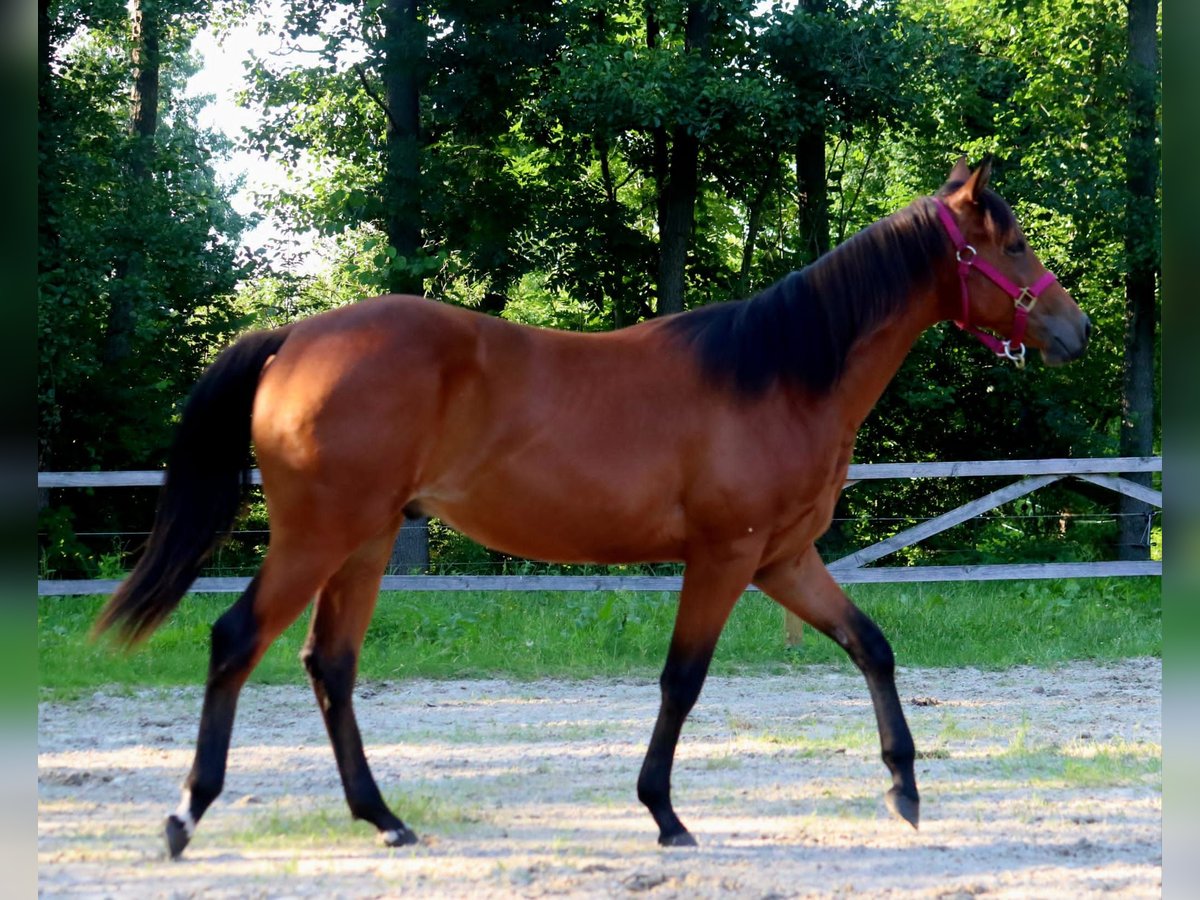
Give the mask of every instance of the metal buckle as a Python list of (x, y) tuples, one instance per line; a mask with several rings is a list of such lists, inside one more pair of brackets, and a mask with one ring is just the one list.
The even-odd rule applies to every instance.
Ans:
[(1020, 294), (1014, 298), (1014, 305), (1019, 309), (1027, 313), (1032, 310), (1038, 300), (1037, 296), (1030, 292), (1027, 286), (1021, 288)]
[(1026, 348), (1023, 342), (1018, 344), (1018, 349), (1015, 354), (1012, 350), (1012, 343), (1009, 339), (1002, 341), (1003, 354), (1006, 358), (1014, 362), (1015, 367), (1022, 370), (1025, 366)]
[[(956, 251), (956, 260), (960, 263), (971, 265), (978, 254), (975, 248), (969, 244), (965, 244)], [(963, 253), (969, 251), (970, 255), (969, 258), (964, 259)]]

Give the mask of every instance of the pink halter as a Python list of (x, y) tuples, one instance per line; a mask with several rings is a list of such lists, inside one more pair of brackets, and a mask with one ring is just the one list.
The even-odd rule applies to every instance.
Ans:
[[(1049, 270), (1031, 286), (1019, 288), (985, 260), (978, 257), (976, 249), (965, 240), (946, 204), (939, 198), (934, 197), (938, 215), (955, 247), (961, 288), (962, 318), (956, 321), (956, 325), (976, 337), (997, 355), (1011, 359), (1019, 369), (1024, 367), (1026, 349), (1023, 341), (1028, 315), (1043, 291), (1057, 279)], [(975, 327), (970, 324), (967, 277), (973, 267), (1012, 297), (1015, 308), (1012, 332), (1009, 340), (1001, 340)]]

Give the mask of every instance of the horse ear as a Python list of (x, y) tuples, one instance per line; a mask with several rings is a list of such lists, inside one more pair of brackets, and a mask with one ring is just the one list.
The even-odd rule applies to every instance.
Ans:
[(960, 156), (954, 165), (947, 179), (947, 183), (952, 182), (964, 183), (970, 178), (971, 172), (965, 156)]
[(991, 158), (987, 156), (970, 175), (963, 187), (963, 191), (969, 196), (972, 202), (977, 203), (980, 199), (989, 182), (992, 166)]

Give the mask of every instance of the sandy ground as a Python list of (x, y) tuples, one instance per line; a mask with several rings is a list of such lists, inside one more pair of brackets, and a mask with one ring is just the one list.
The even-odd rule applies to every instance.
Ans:
[(42, 703), (39, 712), (39, 879), (41, 896), (152, 897), (616, 896), (770, 898), (851, 895), (927, 898), (1157, 896), (1161, 893), (1161, 663), (1150, 659), (1043, 670), (901, 670), (898, 682), (920, 754), (917, 772), (923, 800), (920, 831), (888, 816), (881, 798), (890, 781), (881, 762), (866, 687), (856, 673), (820, 667), (782, 677), (710, 679), (681, 741), (674, 780), (676, 809), (700, 842), (699, 849), (661, 850), (652, 820), (636, 800), (634, 784), (657, 707), (657, 685), (614, 681), (508, 683), (500, 681), (409, 682), (361, 686), (357, 704), (370, 759), (382, 788), (423, 839), (416, 847), (393, 850), (379, 846), (370, 827), (349, 823), (332, 757), (311, 693), (297, 687), (251, 687), (243, 693), (225, 793), (208, 813), (182, 862), (167, 861), (159, 830), (190, 764), (201, 693), (197, 689), (94, 695), (73, 703)]

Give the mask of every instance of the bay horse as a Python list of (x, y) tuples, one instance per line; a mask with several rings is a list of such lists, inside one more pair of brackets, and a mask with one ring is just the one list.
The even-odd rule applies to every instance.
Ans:
[(249, 334), (225, 350), (198, 381), (178, 425), (147, 551), (98, 616), (96, 633), (115, 627), (130, 644), (149, 635), (175, 607), (239, 512), (255, 447), (270, 519), (269, 551), (247, 590), (215, 623), (194, 763), (165, 827), (169, 853), (177, 858), (222, 787), (239, 690), (267, 648), (313, 602), (315, 606), (302, 658), (324, 718), (352, 816), (374, 824), (387, 846), (411, 845), (418, 837), (387, 807), (369, 769), (352, 703), (358, 656), (393, 543), (405, 517), (435, 516), (486, 546), (508, 554), (562, 563), (684, 562), (676, 622), (661, 679), (661, 705), (636, 786), (667, 847), (696, 843), (671, 806), (670, 777), (680, 731), (699, 694), (718, 638), (734, 604), (750, 583), (839, 644), (865, 676), (892, 785), (884, 797), (890, 810), (916, 828), (920, 817), (913, 743), (894, 684), (894, 655), (883, 633), (840, 589), (813, 547), (831, 520), (858, 430), (921, 332), (941, 320), (956, 320), (1001, 353), (1023, 362), (1026, 342), (1053, 366), (1078, 357), (1086, 348), (1091, 322), (1028, 247), (1007, 203), (987, 187), (990, 164), (970, 169), (961, 158), (940, 190), (875, 223), (830, 253), (748, 300), (720, 303), (599, 335), (530, 328), (417, 296), (390, 296), (335, 309), (277, 329)]

